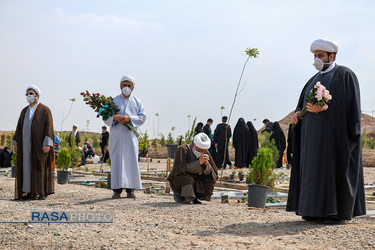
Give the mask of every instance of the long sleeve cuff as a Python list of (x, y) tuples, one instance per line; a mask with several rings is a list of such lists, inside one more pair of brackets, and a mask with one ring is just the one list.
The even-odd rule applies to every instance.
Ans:
[(53, 146), (53, 141), (49, 136), (45, 136), (43, 143), (43, 145)]

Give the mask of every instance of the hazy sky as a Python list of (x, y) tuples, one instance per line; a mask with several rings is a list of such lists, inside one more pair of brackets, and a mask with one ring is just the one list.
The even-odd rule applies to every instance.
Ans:
[(199, 0), (180, 1), (74, 0), (0, 0), (0, 103), (1, 107), (0, 130), (14, 130), (21, 110), (27, 105), (25, 98), (25, 86), (32, 84), (39, 86), (42, 92), (40, 101), (51, 108), (54, 118), (55, 130), (60, 130), (62, 119), (69, 112), (70, 103), (69, 98), (76, 98), (71, 113), (63, 124), (63, 130), (70, 130), (73, 123), (78, 123), (79, 130), (86, 129), (86, 121), (90, 120), (89, 131), (100, 132), (103, 123), (83, 101), (80, 92), (86, 90), (113, 96), (120, 94), (119, 81), (123, 75), (132, 75), (136, 80), (134, 95), (142, 100), (148, 117), (140, 131), (148, 133), (152, 139), (158, 132), (158, 120), (155, 114), (159, 114), (159, 132), (167, 135), (176, 126), (173, 136), (185, 134), (189, 124), (195, 117), (204, 123), (210, 116), (214, 121), (213, 129), (220, 121), (221, 111), (220, 107), (224, 105), (223, 115), (228, 115), (242, 68), (247, 57), (244, 51), (247, 47), (259, 48), (260, 58), (249, 60), (242, 83), (246, 85), (237, 99), (230, 122), (232, 128), (241, 116), (246, 121), (256, 119), (255, 126), (258, 130), (264, 117), (274, 121), (282, 118), (295, 108), (302, 87), (316, 71), (312, 65), (314, 56), (309, 50), (311, 42), (320, 37), (338, 41), (339, 51), (336, 62), (352, 69), (360, 79), (362, 110), (367, 111), (375, 110), (374, 96), (375, 90), (375, 69), (373, 59), (375, 55), (375, 0), (290, 1), (286, 0), (242, 1)]

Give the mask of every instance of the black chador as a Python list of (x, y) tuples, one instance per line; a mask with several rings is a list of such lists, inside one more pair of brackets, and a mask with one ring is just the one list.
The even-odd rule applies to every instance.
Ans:
[(248, 167), (247, 162), (248, 164), (248, 155), (250, 140), (250, 132), (248, 127), (243, 118), (239, 118), (239, 119), (234, 129), (233, 134), (233, 145), (235, 149), (235, 166), (238, 168)]
[(250, 135), (249, 140), (248, 157), (248, 161), (247, 166), (251, 165), (251, 163), (253, 159), (257, 154), (257, 151), (259, 146), (258, 135), (256, 130), (251, 121), (248, 121), (247, 123), (247, 127), (248, 125)]

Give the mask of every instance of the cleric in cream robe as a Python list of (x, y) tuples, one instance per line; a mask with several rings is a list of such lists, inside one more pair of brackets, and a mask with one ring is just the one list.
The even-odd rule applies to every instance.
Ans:
[[(287, 207), (287, 211), (294, 211), (306, 221), (316, 221), (331, 224), (342, 223), (355, 217), (366, 214), (362, 157), (360, 92), (358, 80), (354, 72), (348, 68), (335, 63), (338, 47), (336, 43), (328, 40), (318, 39), (312, 43), (310, 49), (314, 56), (314, 66), (319, 72), (310, 79), (302, 90), (295, 114), (292, 119), (292, 123), (296, 125), (293, 132), (293, 153), (291, 175)], [(318, 81), (330, 91), (332, 99), (327, 106), (319, 106), (307, 102), (306, 97)], [(297, 117), (306, 104), (307, 112), (299, 122)]]
[(140, 99), (136, 98), (132, 94), (135, 84), (135, 79), (130, 76), (123, 76), (120, 83), (121, 94), (112, 99), (120, 110), (117, 114), (104, 121), (110, 128), (110, 136), (108, 146), (111, 162), (111, 188), (114, 190), (112, 198), (120, 198), (123, 189), (126, 189), (127, 194), (127, 198), (135, 198), (134, 189), (142, 189), (139, 167), (138, 164), (138, 153), (139, 143), (137, 138), (134, 133), (125, 126), (123, 124), (129, 121), (135, 129), (142, 125), (145, 122), (146, 118), (143, 105)]

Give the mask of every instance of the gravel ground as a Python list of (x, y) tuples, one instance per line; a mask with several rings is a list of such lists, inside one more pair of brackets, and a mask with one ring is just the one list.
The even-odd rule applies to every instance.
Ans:
[[(18, 249), (22, 248), (75, 249), (88, 248), (105, 249), (187, 249), (197, 248), (220, 249), (274, 249), (278, 248), (295, 249), (336, 249), (375, 248), (375, 218), (357, 218), (343, 225), (324, 225), (303, 221), (293, 213), (286, 212), (284, 208), (248, 209), (246, 204), (231, 200), (229, 204), (222, 204), (218, 199), (198, 205), (184, 205), (175, 203), (171, 195), (146, 194), (142, 191), (135, 191), (137, 198), (133, 199), (111, 199), (112, 192), (106, 189), (70, 184), (62, 185), (56, 184), (56, 193), (50, 196), (44, 201), (35, 200), (31, 201), (13, 201), (14, 179), (7, 176), (0, 176), (0, 221), (30, 221), (32, 211), (114, 211), (114, 223), (106, 224), (92, 224), (88, 223), (80, 224), (53, 223), (47, 224), (30, 224), (32, 229), (21, 223), (0, 224), (0, 245), (2, 249)], [(365, 169), (365, 178), (367, 182), (374, 181), (375, 169)], [(368, 204), (368, 209), (374, 209), (374, 204)], [(145, 169), (146, 163), (141, 163), (141, 169)], [(283, 173), (288, 174), (288, 170), (282, 168)], [(152, 167), (157, 168), (157, 163), (153, 163)], [(164, 167), (164, 161), (158, 163)], [(224, 174), (229, 174), (230, 170), (226, 170)], [(98, 168), (94, 165), (89, 168)]]

